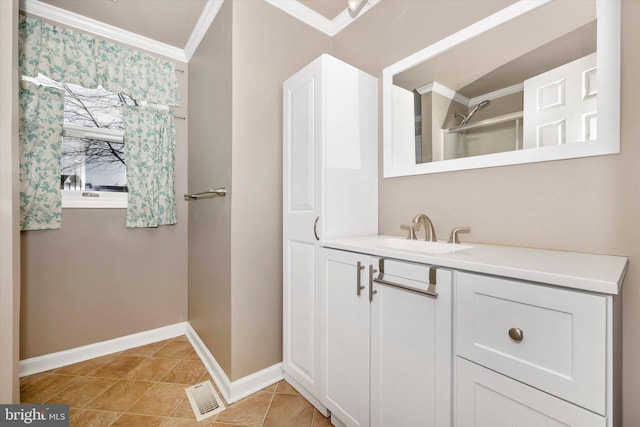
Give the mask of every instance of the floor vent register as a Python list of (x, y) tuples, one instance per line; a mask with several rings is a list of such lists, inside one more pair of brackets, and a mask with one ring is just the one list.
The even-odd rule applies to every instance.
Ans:
[(226, 409), (210, 381), (206, 381), (185, 389), (187, 396), (192, 408), (197, 421), (200, 421), (221, 412)]

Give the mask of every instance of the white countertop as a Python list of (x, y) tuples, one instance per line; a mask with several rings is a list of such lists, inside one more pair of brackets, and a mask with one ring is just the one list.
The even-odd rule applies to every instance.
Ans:
[(321, 246), (384, 257), (399, 259), (449, 268), (537, 282), (599, 293), (615, 295), (619, 292), (627, 269), (628, 257), (524, 248), (470, 243), (462, 243), (472, 248), (446, 253), (425, 253), (388, 247), (379, 242), (393, 236), (365, 236), (352, 238), (331, 239), (320, 241)]

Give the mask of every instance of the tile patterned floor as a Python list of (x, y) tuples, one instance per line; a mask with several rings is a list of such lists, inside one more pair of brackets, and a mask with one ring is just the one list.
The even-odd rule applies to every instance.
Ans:
[(131, 426), (135, 427), (158, 426), (169, 427), (208, 426), (323, 427), (330, 426), (330, 422), (316, 410), (285, 381), (281, 381), (231, 405), (224, 411), (200, 422), (196, 421), (184, 390), (187, 386), (211, 379), (205, 368), (185, 336), (155, 343), (22, 378), (21, 383), (21, 403), (70, 404), (70, 425), (81, 427)]

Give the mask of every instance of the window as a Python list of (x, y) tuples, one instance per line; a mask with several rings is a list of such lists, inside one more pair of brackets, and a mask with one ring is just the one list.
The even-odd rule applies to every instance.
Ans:
[(126, 166), (124, 158), (124, 126), (120, 104), (138, 105), (142, 104), (125, 95), (112, 93), (101, 87), (90, 89), (76, 85), (59, 83), (40, 74), (37, 78), (22, 77), (37, 84), (56, 87), (65, 91), (63, 135), (60, 184), (63, 208), (127, 208), (127, 189)]

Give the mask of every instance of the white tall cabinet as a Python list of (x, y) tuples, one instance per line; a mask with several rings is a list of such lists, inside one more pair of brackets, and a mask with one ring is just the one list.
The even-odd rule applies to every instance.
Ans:
[(325, 53), (284, 82), (283, 89), (283, 364), (285, 379), (326, 415), (326, 409), (320, 400), (321, 361), (319, 327), (319, 290), (317, 274), (319, 259), (319, 239), (377, 234), (377, 218), (378, 86), (377, 79)]

